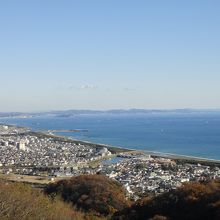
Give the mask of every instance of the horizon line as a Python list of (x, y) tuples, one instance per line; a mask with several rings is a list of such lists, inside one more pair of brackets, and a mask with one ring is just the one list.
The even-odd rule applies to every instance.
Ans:
[(48, 113), (56, 112), (75, 111), (89, 111), (93, 112), (96, 111), (100, 112), (119, 111), (220, 111), (220, 108), (119, 108), (101, 109), (82, 109), (84, 108), (76, 109), (73, 108), (69, 109), (53, 109), (49, 110), (29, 111), (0, 111), (1, 114), (8, 113), (20, 114), (23, 113), (30, 114), (30, 113), (34, 114), (39, 113)]

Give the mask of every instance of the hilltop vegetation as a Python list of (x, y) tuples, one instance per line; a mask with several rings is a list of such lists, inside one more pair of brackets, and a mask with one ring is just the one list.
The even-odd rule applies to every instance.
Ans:
[(216, 220), (220, 219), (220, 181), (212, 181), (205, 183), (188, 183), (177, 189), (160, 195), (155, 197), (151, 197), (145, 198), (131, 205), (131, 202), (125, 198), (125, 190), (116, 182), (111, 180), (106, 177), (98, 175), (84, 175), (65, 180), (49, 185), (45, 192), (49, 194), (49, 197), (39, 190), (34, 189), (27, 185), (19, 183), (0, 182), (0, 220), (42, 220), (111, 220), (187, 220)]
[(47, 187), (46, 192), (51, 195), (57, 195), (61, 197), (65, 201), (70, 202), (78, 208), (83, 210), (87, 212), (93, 212), (97, 214), (106, 216), (112, 214), (129, 206), (129, 202), (126, 198), (126, 194), (125, 190), (119, 183), (101, 175), (82, 175), (80, 176), (74, 177), (67, 180), (62, 180), (56, 183), (52, 184)]
[(27, 185), (19, 183), (10, 183), (2, 181), (0, 183), (0, 220), (42, 220), (40, 219), (48, 220), (64, 220), (62, 219), (69, 220), (73, 219), (75, 220), (79, 220), (83, 219), (83, 215), (79, 212), (75, 211), (70, 205), (63, 202), (57, 199), (52, 201), (40, 191), (36, 189), (34, 189)]
[(130, 220), (128, 219), (137, 220), (148, 220), (146, 219), (155, 220), (197, 220), (195, 219), (204, 220), (220, 220), (220, 181), (212, 181), (207, 183), (188, 183), (181, 187), (177, 189), (159, 196), (151, 198), (146, 198), (133, 205), (131, 208), (123, 210), (122, 212), (116, 214), (113, 218), (115, 220)]

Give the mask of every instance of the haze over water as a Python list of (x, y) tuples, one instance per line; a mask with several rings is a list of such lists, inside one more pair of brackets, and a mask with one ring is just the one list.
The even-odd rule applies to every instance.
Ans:
[(204, 112), (202, 113), (177, 113), (170, 114), (166, 113), (148, 114), (92, 114), (76, 115), (73, 117), (54, 117), (48, 116), (28, 118), (0, 118), (0, 123), (5, 123), (31, 127), (31, 128), (41, 130), (58, 129), (85, 129), (89, 132), (66, 133), (62, 133), (62, 135), (68, 136), (79, 139), (94, 142), (135, 149), (154, 151), (184, 155), (202, 157), (214, 159), (220, 159), (220, 112)]

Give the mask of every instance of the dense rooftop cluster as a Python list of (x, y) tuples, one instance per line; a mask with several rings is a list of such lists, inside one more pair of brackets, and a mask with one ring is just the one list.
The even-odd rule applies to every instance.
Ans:
[(154, 158), (150, 157), (146, 157), (134, 158), (124, 160), (119, 163), (106, 166), (102, 167), (102, 172), (108, 176), (118, 181), (124, 185), (131, 196), (132, 196), (136, 199), (141, 196), (152, 194), (157, 194), (165, 192), (178, 187), (182, 185), (182, 183), (192, 181), (200, 181), (210, 179), (215, 179), (220, 178), (220, 169), (216, 167), (203, 166), (199, 164), (190, 164), (186, 163), (182, 164), (175, 163), (172, 159), (158, 158)]
[[(107, 164), (101, 162), (107, 157), (114, 156), (106, 147), (100, 147), (96, 148), (92, 144), (74, 141), (66, 141), (55, 136), (41, 135), (35, 132), (29, 132), (28, 129), (2, 125), (0, 127), (0, 172), (39, 176), (46, 176), (50, 178), (57, 177), (61, 178), (66, 177), (77, 176), (83, 174), (95, 174), (97, 173), (105, 175), (119, 182), (126, 188), (128, 196), (135, 200), (146, 195), (159, 194), (178, 188), (185, 182), (194, 181), (201, 181), (220, 178), (220, 170), (218, 167), (199, 165), (201, 164), (180, 163), (173, 160), (157, 156), (157, 157), (139, 153), (135, 155), (131, 152), (127, 152), (117, 155), (123, 159), (117, 163)], [(97, 164), (93, 167), (92, 163)]]
[(105, 148), (99, 149), (94, 148), (89, 145), (72, 142), (68, 142), (56, 140), (52, 137), (40, 137), (27, 133), (23, 133), (24, 131), (14, 127), (13, 130), (11, 126), (9, 132), (7, 126), (5, 127), (1, 126), (2, 130), (0, 138), (0, 166), (34, 166), (39, 167), (46, 166), (44, 167), (53, 166), (63, 166), (65, 165), (74, 166), (98, 159), (111, 153)]

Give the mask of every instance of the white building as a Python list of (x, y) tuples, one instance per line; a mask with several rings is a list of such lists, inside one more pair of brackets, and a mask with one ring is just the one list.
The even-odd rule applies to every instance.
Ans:
[(111, 155), (111, 152), (105, 147), (102, 148), (98, 150), (98, 155), (104, 156), (108, 156)]
[(18, 144), (18, 149), (21, 150), (26, 151), (27, 150), (26, 145), (26, 141), (22, 140), (20, 140), (20, 142)]

